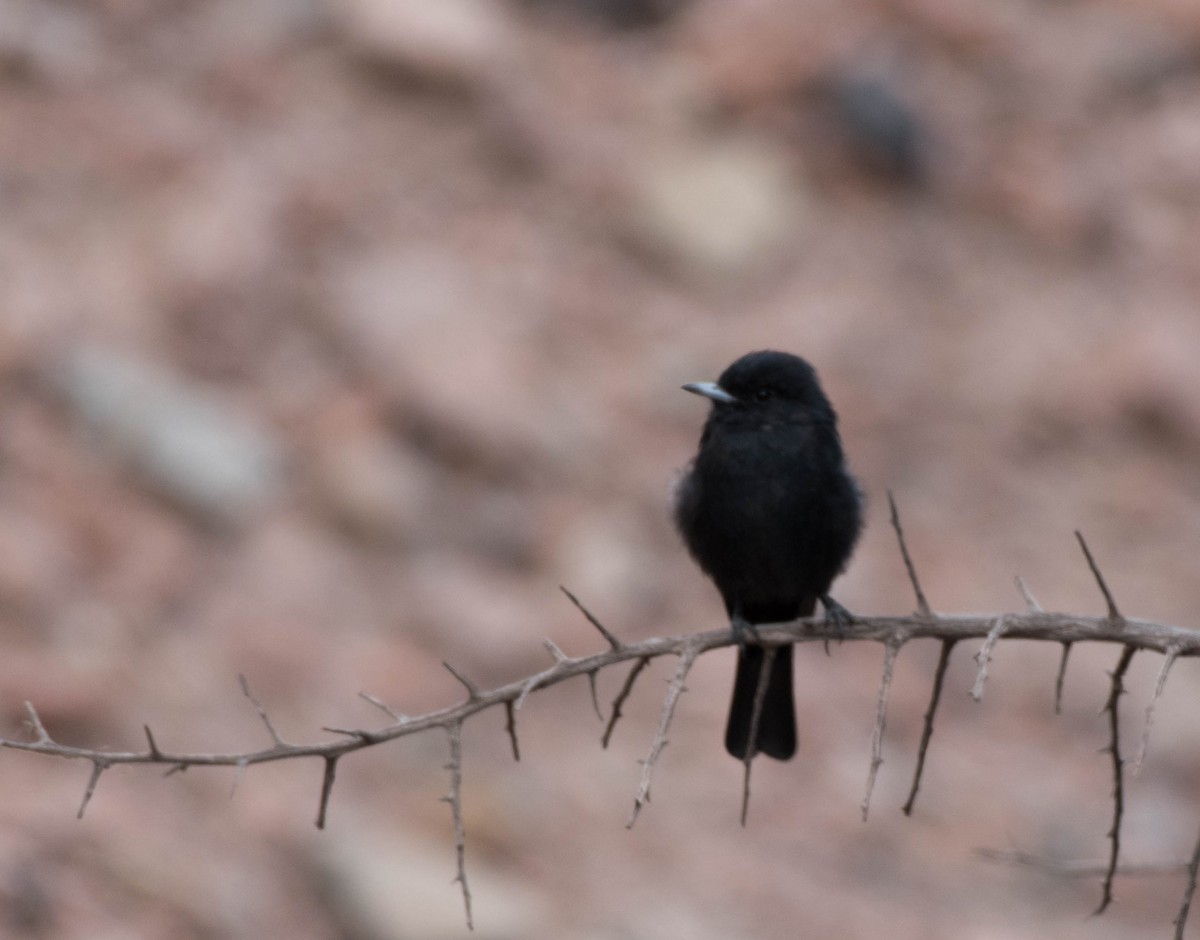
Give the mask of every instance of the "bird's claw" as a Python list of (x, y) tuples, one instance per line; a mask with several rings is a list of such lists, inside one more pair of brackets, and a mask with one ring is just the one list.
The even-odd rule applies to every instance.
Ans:
[(735, 614), (731, 619), (731, 629), (739, 647), (745, 647), (747, 640), (754, 641), (758, 640), (758, 634), (757, 627), (739, 614)]
[(828, 626), (832, 626), (840, 643), (844, 639), (847, 627), (857, 619), (851, 614), (849, 610), (830, 596), (826, 594), (819, 596), (825, 611), (825, 621)]

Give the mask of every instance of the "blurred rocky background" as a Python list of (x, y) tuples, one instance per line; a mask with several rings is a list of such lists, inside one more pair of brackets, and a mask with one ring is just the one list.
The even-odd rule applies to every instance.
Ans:
[[(3, 0), (0, 9), (0, 711), (4, 735), (23, 735), (26, 699), (63, 742), (135, 750), (148, 722), (164, 749), (231, 751), (267, 743), (235, 676), (244, 672), (289, 740), (323, 740), (322, 725), (369, 726), (381, 719), (357, 692), (417, 714), (461, 696), (441, 660), (492, 686), (545, 667), (544, 636), (574, 655), (602, 644), (556, 589), (565, 583), (618, 635), (635, 638), (721, 627), (720, 601), (682, 551), (668, 521), (669, 482), (693, 452), (705, 406), (678, 390), (752, 348), (781, 347), (812, 359), (841, 413), (847, 450), (870, 495), (869, 528), (836, 596), (855, 612), (907, 613), (914, 605), (886, 519), (886, 488), (895, 491), (931, 604), (942, 612), (1019, 609), (1018, 573), (1048, 609), (1104, 611), (1071, 533), (1083, 529), (1127, 614), (1200, 628), (1200, 5), (1182, 0), (992, 3), (970, 0)], [(672, 663), (646, 673), (607, 752), (582, 681), (532, 696), (521, 713), (522, 763), (514, 764), (496, 712), (471, 720), (464, 736), (467, 851), (479, 938), (1089, 938), (1169, 936), (1183, 875), (1119, 879), (1117, 906), (1092, 920), (1099, 885), (981, 859), (979, 847), (1080, 861), (1104, 858), (1112, 789), (1101, 708), (1116, 648), (1076, 649), (1060, 717), (1051, 708), (1057, 649), (1002, 642), (981, 704), (970, 701), (971, 649), (957, 651), (916, 815), (901, 815), (938, 647), (914, 642), (899, 658), (873, 815), (859, 820), (882, 650), (860, 645), (798, 650), (801, 753), (791, 764), (760, 763), (748, 828), (737, 825), (741, 770), (719, 744), (733, 665), (729, 651), (703, 657), (690, 677), (648, 807), (632, 832), (624, 825)], [(344, 760), (325, 833), (313, 829), (322, 767), (297, 761), (233, 773), (122, 768), (106, 774), (83, 822), (74, 819), (88, 766), (0, 752), (0, 934), (16, 938), (439, 938), (464, 936), (446, 791), (445, 736), (432, 732)], [(1127, 788), (1126, 861), (1164, 864), (1187, 856), (1200, 822), (1200, 675), (1181, 661), (1166, 690), (1143, 771)], [(1136, 656), (1122, 713), (1132, 755), (1159, 660)], [(624, 672), (601, 676), (601, 700), (611, 701)]]

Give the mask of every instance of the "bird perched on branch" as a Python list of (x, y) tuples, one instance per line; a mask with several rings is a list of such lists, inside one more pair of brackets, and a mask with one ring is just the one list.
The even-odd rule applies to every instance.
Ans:
[(783, 761), (793, 756), (797, 746), (791, 645), (777, 650), (770, 664), (753, 741), (751, 735), (756, 692), (767, 651), (755, 641), (754, 625), (786, 621), (813, 614), (819, 598), (829, 618), (840, 624), (849, 615), (827, 593), (848, 560), (861, 529), (862, 494), (845, 463), (834, 411), (807, 361), (784, 352), (760, 351), (745, 355), (726, 368), (717, 381), (683, 385), (684, 389), (712, 400), (696, 456), (676, 491), (675, 522), (691, 554), (720, 591), (733, 628), (741, 643), (725, 742), (728, 753), (743, 760), (759, 752)]

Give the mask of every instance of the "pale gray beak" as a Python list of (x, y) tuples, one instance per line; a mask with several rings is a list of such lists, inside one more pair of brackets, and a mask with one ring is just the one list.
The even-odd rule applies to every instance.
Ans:
[(729, 404), (736, 403), (737, 399), (715, 382), (700, 382), (696, 383), (689, 383), (682, 386), (683, 390), (706, 397), (717, 403)]

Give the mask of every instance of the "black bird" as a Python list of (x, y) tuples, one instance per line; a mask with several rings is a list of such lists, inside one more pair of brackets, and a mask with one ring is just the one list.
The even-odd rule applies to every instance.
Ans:
[(782, 761), (794, 756), (797, 741), (792, 682), (792, 648), (779, 649), (771, 666), (754, 742), (749, 741), (755, 695), (765, 649), (754, 642), (753, 626), (812, 615), (820, 598), (828, 616), (840, 622), (847, 614), (827, 593), (849, 558), (862, 526), (862, 494), (846, 465), (833, 410), (811, 366), (801, 358), (783, 352), (761, 351), (744, 355), (727, 368), (717, 381), (684, 385), (683, 389), (712, 399), (712, 408), (701, 437), (698, 453), (679, 486), (675, 509), (675, 522), (692, 556), (720, 591), (733, 628), (742, 640), (725, 740), (726, 751), (741, 760), (760, 752)]

